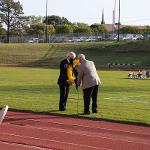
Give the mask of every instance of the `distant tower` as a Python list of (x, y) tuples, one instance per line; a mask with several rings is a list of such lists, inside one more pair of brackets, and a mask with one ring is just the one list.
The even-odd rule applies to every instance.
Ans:
[(105, 24), (104, 17), (104, 8), (102, 11), (102, 19), (101, 24)]

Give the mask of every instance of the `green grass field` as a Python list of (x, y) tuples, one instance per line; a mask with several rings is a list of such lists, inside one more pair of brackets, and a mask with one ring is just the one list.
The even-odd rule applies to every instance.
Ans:
[(135, 122), (141, 123), (150, 124), (150, 79), (127, 79), (128, 72), (118, 71), (98, 71), (102, 81), (102, 85), (100, 89), (99, 96), (99, 113), (86, 116), (80, 115), (83, 111), (83, 107), (82, 90), (79, 91), (79, 101), (78, 98), (78, 94), (76, 91), (74, 86), (71, 87), (71, 89), (67, 105), (67, 112), (58, 112), (59, 93), (59, 89), (56, 83), (59, 74), (59, 70), (55, 69), (29, 68), (18, 68), (0, 67), (0, 107), (7, 105), (12, 109), (23, 111), (29, 111), (47, 113), (63, 114), (71, 116), (77, 115), (77, 100), (78, 102), (78, 116), (101, 119), (104, 119), (120, 121)]
[(77, 54), (82, 53), (84, 53), (88, 59), (93, 60), (97, 66), (98, 67), (108, 67), (108, 63), (135, 64), (140, 67), (150, 67), (150, 40), (145, 40), (147, 41), (123, 41), (119, 42), (113, 41), (92, 42), (86, 43), (87, 42), (79, 43), (61, 43), (39, 44), (0, 44), (0, 65), (11, 65), (32, 66), (46, 66), (53, 67), (57, 68), (59, 64), (59, 61), (65, 57), (67, 52), (69, 51), (73, 51), (77, 53)]

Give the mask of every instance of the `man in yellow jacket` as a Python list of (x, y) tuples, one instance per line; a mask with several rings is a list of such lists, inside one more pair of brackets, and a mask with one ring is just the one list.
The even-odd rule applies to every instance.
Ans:
[(76, 85), (77, 76), (78, 72), (77, 74), (76, 66), (79, 66), (80, 64), (80, 63), (79, 59), (74, 59), (73, 63), (72, 64), (70, 63), (67, 68), (68, 84), (69, 83), (71, 85), (75, 83)]

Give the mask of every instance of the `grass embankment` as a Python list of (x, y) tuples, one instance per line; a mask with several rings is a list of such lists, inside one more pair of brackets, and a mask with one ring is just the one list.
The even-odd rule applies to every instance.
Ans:
[(79, 108), (78, 106), (79, 117), (85, 117), (110, 120), (121, 121), (144, 123), (150, 125), (150, 85), (150, 80), (134, 79), (127, 79), (128, 72), (118, 71), (99, 71), (100, 76), (102, 81), (102, 85), (100, 89), (99, 96), (98, 106), (99, 113), (86, 116), (80, 115), (83, 111), (83, 99), (81, 89), (79, 92), (79, 101), (78, 99), (78, 95), (76, 91), (74, 85), (71, 89), (67, 105), (67, 112), (58, 112), (59, 94), (59, 89), (56, 83), (58, 78), (59, 70), (51, 69), (27, 68), (8, 68), (0, 67), (0, 107), (7, 105), (11, 108), (16, 110), (23, 111), (28, 111), (60, 114), (64, 114), (70, 116), (77, 115), (77, 100)]
[(77, 54), (82, 53), (86, 55), (88, 59), (95, 61), (97, 67), (106, 66), (110, 63), (115, 63), (136, 64), (137, 66), (144, 67), (150, 67), (150, 42), (149, 40), (147, 41), (131, 41), (133, 42), (126, 41), (118, 42), (112, 41), (114, 42), (102, 42), (80, 43), (62, 43), (58, 44), (54, 43), (50, 44), (0, 44), (0, 64), (2, 65), (6, 64), (6, 65), (10, 64), (15, 65), (21, 65), (30, 66), (28, 65), (34, 66), (32, 65), (39, 66), (46, 66), (55, 67), (59, 65), (59, 61), (65, 57), (67, 52), (69, 51), (73, 51), (77, 53)]

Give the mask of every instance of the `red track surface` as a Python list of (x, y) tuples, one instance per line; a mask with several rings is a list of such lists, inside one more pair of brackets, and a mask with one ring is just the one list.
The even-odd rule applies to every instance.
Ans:
[(8, 112), (8, 113), (3, 123), (0, 127), (0, 150), (150, 150), (150, 127), (143, 127), (131, 125), (120, 124), (101, 121), (97, 121), (77, 119), (73, 118), (49, 115), (42, 115), (30, 113), (12, 112)]

